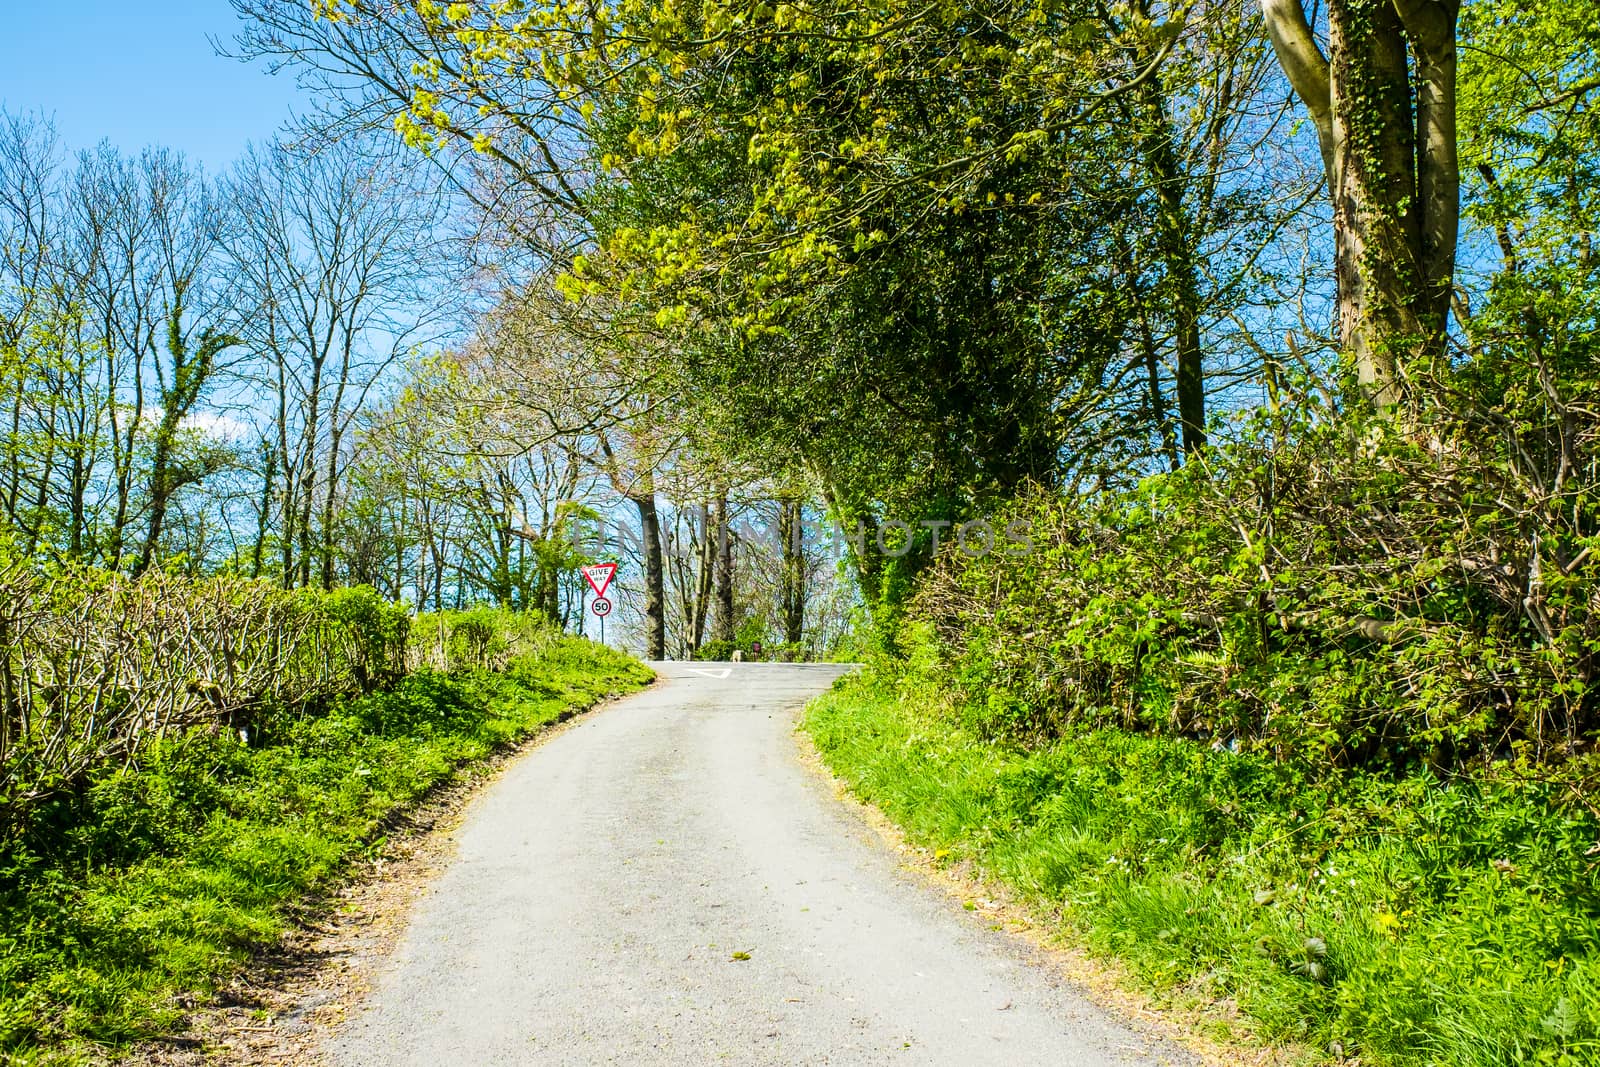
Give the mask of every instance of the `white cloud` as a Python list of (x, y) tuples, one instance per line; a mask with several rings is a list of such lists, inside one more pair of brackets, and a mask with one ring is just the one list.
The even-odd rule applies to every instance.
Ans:
[(208, 436), (235, 443), (248, 439), (252, 434), (252, 428), (248, 423), (225, 413), (209, 411), (199, 411), (191, 414), (182, 421), (183, 428), (200, 431)]

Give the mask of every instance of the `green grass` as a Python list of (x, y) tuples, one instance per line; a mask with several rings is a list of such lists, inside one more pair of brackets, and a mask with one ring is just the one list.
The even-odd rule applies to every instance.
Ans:
[(1590, 850), (1600, 839), (1600, 823), (1586, 812), (1563, 807), (1538, 787), (1513, 784), (1353, 778), (1317, 783), (1272, 762), (1171, 739), (1101, 729), (1030, 749), (986, 742), (966, 729), (937, 686), (881, 670), (848, 678), (810, 707), (805, 724), (833, 770), (922, 844), (964, 861), (1060, 914), (1072, 937), (1102, 956), (1118, 958), (1146, 988), (1171, 999), (1235, 1000), (1261, 1036), (1359, 1055), (1363, 1064), (1600, 1064), (1600, 882)]
[(273, 942), (285, 927), (288, 908), (333, 885), (349, 861), (380, 847), (388, 820), (433, 787), (564, 713), (645, 684), (651, 672), (626, 656), (575, 638), (561, 638), (539, 655), (515, 660), (501, 674), (413, 674), (394, 691), (345, 702), (320, 716), (284, 720), (267, 742), (248, 748), (231, 738), (196, 734), (153, 748), (135, 768), (109, 773), (37, 814), (24, 836), (0, 848), (0, 1062), (71, 1062), (182, 1026), (183, 1003), (202, 1001), (256, 949)]

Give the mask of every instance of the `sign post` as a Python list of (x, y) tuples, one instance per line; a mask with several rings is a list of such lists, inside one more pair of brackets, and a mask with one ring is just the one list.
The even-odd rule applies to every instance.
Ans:
[(611, 601), (603, 597), (595, 597), (590, 606), (590, 610), (600, 621), (600, 635), (601, 643), (604, 644), (604, 623), (606, 616), (610, 614), (612, 607)]
[(589, 586), (594, 591), (595, 597), (590, 606), (590, 610), (600, 621), (600, 642), (604, 644), (604, 619), (612, 611), (612, 603), (604, 596), (613, 579), (618, 565), (614, 562), (583, 566), (581, 570)]

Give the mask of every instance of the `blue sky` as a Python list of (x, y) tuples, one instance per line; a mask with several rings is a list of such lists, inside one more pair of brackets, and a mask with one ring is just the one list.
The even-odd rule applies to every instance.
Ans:
[(268, 139), (303, 100), (289, 75), (267, 75), (262, 68), (217, 56), (207, 35), (230, 45), (237, 18), (226, 0), (0, 0), (0, 104), (12, 112), (40, 111), (53, 116), (65, 146), (73, 151), (105, 140), (132, 153), (151, 143), (180, 149), (212, 173), (225, 169), (249, 142)]

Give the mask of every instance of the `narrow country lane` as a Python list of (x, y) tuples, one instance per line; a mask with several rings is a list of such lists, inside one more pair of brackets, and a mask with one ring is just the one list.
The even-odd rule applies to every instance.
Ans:
[(668, 663), (652, 689), (597, 712), (520, 760), (472, 807), (458, 835), (459, 854), (425, 896), (367, 1000), (325, 1045), (328, 1060), (343, 1065), (710, 1064), (1181, 1064), (1189, 1054), (1142, 1034), (1084, 1000), (1014, 939), (993, 932), (899, 870), (894, 857), (801, 761), (793, 729), (799, 707), (841, 673), (834, 667), (767, 664), (703, 665)]

